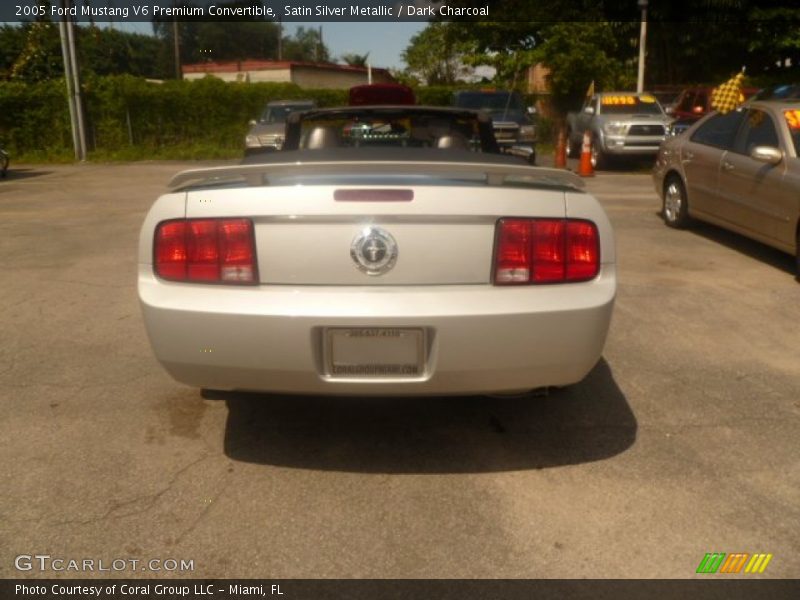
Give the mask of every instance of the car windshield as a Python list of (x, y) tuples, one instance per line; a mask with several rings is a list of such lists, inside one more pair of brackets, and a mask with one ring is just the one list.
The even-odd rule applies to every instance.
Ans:
[(508, 110), (518, 112), (524, 112), (525, 109), (521, 99), (518, 95), (501, 92), (493, 93), (485, 93), (478, 92), (474, 93), (462, 93), (457, 96), (456, 106), (473, 110), (502, 111)]
[(600, 101), (600, 114), (649, 114), (662, 115), (663, 111), (661, 107), (653, 96), (646, 95), (640, 96), (620, 94), (620, 95), (601, 96)]
[(800, 84), (785, 84), (759, 90), (753, 97), (754, 100), (770, 100), (793, 99), (800, 99)]
[(278, 123), (285, 122), (290, 113), (309, 110), (314, 106), (310, 104), (301, 104), (281, 106), (269, 106), (263, 111), (260, 121), (266, 123)]
[(376, 111), (359, 113), (355, 111), (342, 113), (337, 112), (327, 115), (314, 114), (301, 121), (300, 148), (316, 149), (336, 147), (362, 147), (366, 146), (434, 148), (479, 151), (481, 147), (478, 119), (463, 115), (442, 113), (431, 114), (419, 113), (410, 114), (402, 111)]

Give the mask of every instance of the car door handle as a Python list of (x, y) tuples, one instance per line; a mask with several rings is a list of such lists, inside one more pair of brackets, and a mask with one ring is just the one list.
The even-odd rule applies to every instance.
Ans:
[(726, 171), (730, 171), (735, 169), (733, 168), (735, 168), (733, 164), (727, 161), (723, 161), (722, 166), (722, 168)]

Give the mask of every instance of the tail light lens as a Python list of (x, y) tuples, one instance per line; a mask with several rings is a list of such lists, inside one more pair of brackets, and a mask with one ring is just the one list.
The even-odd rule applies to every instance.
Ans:
[(154, 247), (154, 266), (156, 274), (161, 278), (173, 281), (233, 284), (255, 284), (258, 279), (257, 275), (254, 232), (252, 221), (245, 219), (225, 219), (190, 219), (166, 221), (157, 225)]
[(536, 284), (587, 281), (598, 275), (600, 263), (599, 234), (596, 225), (589, 221), (570, 219), (537, 219), (503, 218), (497, 222), (495, 249), (494, 280), (495, 285)]

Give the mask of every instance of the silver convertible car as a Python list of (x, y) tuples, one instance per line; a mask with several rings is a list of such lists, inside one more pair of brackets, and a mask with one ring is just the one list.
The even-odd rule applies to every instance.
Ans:
[[(581, 181), (569, 172), (530, 167), (507, 156), (442, 148), (368, 147), (275, 152), (262, 163), (186, 171), (172, 178), (173, 191), (157, 199), (140, 230), (138, 288), (147, 330), (157, 359), (177, 381), (209, 389), (352, 395), (437, 395), (517, 392), (580, 382), (601, 358), (616, 292), (615, 251), (611, 225), (596, 199), (581, 190)], [(359, 128), (361, 143), (375, 137)]]

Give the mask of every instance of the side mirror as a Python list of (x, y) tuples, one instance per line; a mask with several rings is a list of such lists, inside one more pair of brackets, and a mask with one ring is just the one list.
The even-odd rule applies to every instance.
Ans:
[(664, 110), (667, 115), (674, 115), (675, 111), (675, 107), (670, 105), (665, 107)]
[(767, 146), (754, 146), (750, 152), (750, 157), (757, 161), (772, 165), (776, 165), (781, 162), (783, 158), (783, 154), (778, 148)]
[(594, 113), (594, 109), (592, 106), (588, 106), (584, 108), (584, 112), (587, 114), (593, 115)]
[(527, 111), (529, 115), (533, 115), (537, 114), (537, 110), (535, 106), (528, 106), (527, 109)]
[(253, 119), (252, 119), (248, 121), (248, 125), (252, 127), (253, 126), (257, 125), (257, 121)]

